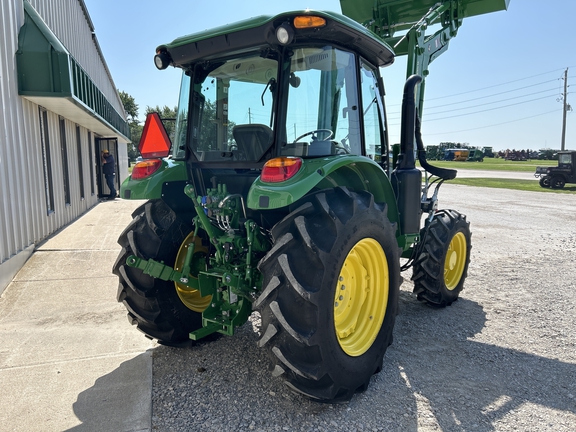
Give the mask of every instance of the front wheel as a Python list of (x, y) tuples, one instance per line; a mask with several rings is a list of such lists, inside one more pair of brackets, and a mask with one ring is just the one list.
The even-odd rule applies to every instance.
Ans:
[(539, 185), (544, 188), (549, 188), (550, 186), (550, 182), (551, 178), (548, 176), (542, 176), (539, 181)]
[(463, 288), (470, 260), (471, 242), (471, 232), (465, 216), (453, 210), (440, 210), (435, 215), (434, 219), (421, 230), (421, 245), (419, 254), (414, 261), (412, 279), (414, 283), (414, 292), (419, 300), (425, 301), (431, 305), (442, 307), (452, 304), (458, 297)]
[(397, 308), (399, 287), (399, 251), (395, 236), (395, 227), (387, 218), (386, 207), (374, 203), (372, 195), (366, 192), (354, 193), (342, 188), (324, 190), (302, 199), (291, 213), (273, 228), (274, 246), (258, 265), (263, 275), (263, 292), (254, 305), (262, 317), (262, 335), (258, 345), (267, 349), (272, 362), (273, 376), (281, 377), (289, 388), (310, 398), (326, 402), (348, 401), (356, 392), (366, 389), (372, 375), (380, 371), (384, 354), (391, 341)]

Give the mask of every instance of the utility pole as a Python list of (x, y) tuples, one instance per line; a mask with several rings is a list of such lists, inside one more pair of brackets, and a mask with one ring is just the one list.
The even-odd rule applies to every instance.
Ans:
[(562, 126), (561, 147), (561, 151), (565, 150), (565, 145), (566, 125), (566, 121), (567, 111), (572, 109), (567, 102), (567, 91), (568, 85), (567, 86), (568, 71), (568, 67), (564, 73), (564, 81), (563, 104), (563, 121)]

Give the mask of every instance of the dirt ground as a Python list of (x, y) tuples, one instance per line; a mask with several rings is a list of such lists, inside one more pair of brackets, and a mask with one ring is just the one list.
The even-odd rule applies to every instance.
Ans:
[(258, 316), (238, 330), (236, 335), (182, 349), (157, 346), (153, 353), (153, 430), (158, 431), (467, 431), (573, 431), (576, 425), (576, 280), (574, 263), (576, 259), (576, 195), (517, 191), (444, 185), (440, 193), (440, 208), (454, 208), (466, 215), (471, 224), (473, 249), (468, 278), (459, 300), (446, 309), (432, 309), (417, 301), (413, 295), (409, 272), (404, 274), (405, 281), (401, 287), (400, 311), (394, 332), (394, 342), (385, 355), (383, 371), (374, 376), (367, 391), (357, 395), (348, 403), (339, 405), (318, 404), (290, 393), (281, 381), (271, 378), (265, 353), (257, 347)]

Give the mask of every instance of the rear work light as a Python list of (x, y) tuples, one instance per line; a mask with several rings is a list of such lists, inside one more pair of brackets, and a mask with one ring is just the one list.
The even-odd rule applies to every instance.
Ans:
[(150, 160), (145, 160), (137, 163), (134, 167), (132, 172), (131, 177), (134, 180), (142, 179), (150, 176), (159, 169), (162, 163), (162, 159), (148, 159)]
[(302, 165), (302, 159), (295, 157), (279, 157), (267, 161), (264, 166), (260, 177), (262, 182), (271, 183), (276, 183), (285, 181), (293, 177), (300, 169)]

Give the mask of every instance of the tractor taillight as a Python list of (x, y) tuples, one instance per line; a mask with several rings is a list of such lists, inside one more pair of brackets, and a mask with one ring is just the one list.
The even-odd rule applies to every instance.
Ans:
[(279, 157), (267, 161), (264, 166), (260, 177), (261, 181), (269, 183), (276, 183), (285, 181), (293, 177), (298, 172), (302, 165), (302, 159), (295, 157)]
[(149, 159), (137, 163), (134, 167), (132, 171), (131, 178), (134, 180), (142, 179), (147, 177), (151, 175), (159, 169), (162, 163), (161, 159)]

